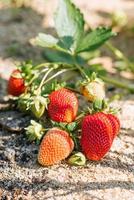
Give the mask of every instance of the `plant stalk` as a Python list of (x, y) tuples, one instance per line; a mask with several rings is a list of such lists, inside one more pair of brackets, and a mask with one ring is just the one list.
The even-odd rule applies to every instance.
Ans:
[(78, 93), (76, 94), (82, 95), (79, 91), (73, 88), (67, 86), (66, 88), (72, 91), (73, 92)]
[(129, 60), (120, 50), (115, 47), (109, 42), (107, 42), (106, 45), (113, 53), (117, 58), (123, 60), (131, 71), (134, 73), (134, 64), (132, 64)]
[(59, 71), (55, 74), (46, 80), (43, 84), (43, 85), (50, 81), (61, 74), (69, 71), (73, 71), (77, 69), (75, 68), (70, 69), (72, 68), (68, 69), (64, 69), (60, 71)]
[(44, 84), (45, 79), (46, 79), (50, 72), (51, 73), (53, 69), (54, 68), (50, 68), (45, 74), (38, 88), (37, 93), (37, 94), (40, 93), (41, 89)]
[(36, 66), (35, 65), (35, 69), (39, 69), (43, 67), (49, 67), (47, 68), (52, 67), (55, 69), (62, 67), (66, 65), (68, 68), (73, 66), (70, 64), (58, 62), (56, 63), (42, 63)]
[(116, 86), (117, 87), (128, 90), (133, 93), (134, 93), (134, 86), (132, 86), (122, 82), (115, 79), (113, 79), (109, 77), (103, 76), (99, 76), (102, 80), (108, 83)]
[[(31, 80), (28, 85), (30, 86), (35, 79), (37, 78), (37, 74), (35, 74)], [(49, 68), (44, 68), (46, 69), (43, 69), (42, 73), (46, 72), (48, 69)]]
[(77, 63), (76, 56), (74, 54), (73, 58), (75, 66), (80, 73), (81, 73), (82, 77), (87, 78), (85, 79), (89, 80), (89, 78), (85, 72), (79, 64)]
[(48, 67), (52, 65), (52, 63), (42, 63), (38, 65), (36, 65), (34, 69), (36, 69), (36, 70), (41, 68), (44, 67)]
[[(86, 74), (85, 72), (79, 64), (77, 64), (77, 62), (75, 58), (75, 56), (73, 57), (74, 59), (74, 63), (75, 67), (73, 67), (73, 65), (61, 63), (57, 63), (54, 65), (58, 65), (56, 68), (56, 66), (49, 69), (47, 73), (45, 75), (41, 82), (40, 87), (39, 85), (39, 90), (40, 90), (42, 86), (53, 79), (61, 74), (66, 72), (69, 71), (77, 70), (82, 76), (88, 80), (89, 80), (89, 78)], [(117, 87), (128, 90), (133, 93), (134, 93), (134, 86), (129, 85), (125, 83), (123, 83), (115, 79), (113, 79), (109, 77), (103, 76), (99, 76), (102, 80), (108, 83), (116, 86)], [(60, 71), (59, 71), (55, 74), (46, 80), (45, 80), (49, 73), (53, 70), (64, 66), (65, 68), (65, 64), (68, 68), (69, 69), (64, 69)], [(36, 69), (44, 66), (48, 67), (53, 66), (53, 63), (41, 63), (43, 64), (38, 65)], [(76, 91), (74, 91), (78, 93), (80, 92)], [(109, 46), (109, 43), (108, 44)], [(71, 68), (72, 67), (74, 68)]]

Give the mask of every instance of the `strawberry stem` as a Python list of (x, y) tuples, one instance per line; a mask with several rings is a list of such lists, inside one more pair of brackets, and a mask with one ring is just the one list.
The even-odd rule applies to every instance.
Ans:
[(113, 79), (109, 77), (103, 76), (99, 76), (102, 80), (108, 83), (116, 86), (117, 87), (128, 90), (133, 93), (134, 93), (134, 87), (132, 84), (132, 86), (122, 82), (115, 79)]
[(71, 91), (83, 96), (79, 91), (73, 88), (67, 86), (66, 88), (70, 90), (71, 90)]
[[(36, 73), (31, 80), (28, 85), (30, 86), (37, 77), (38, 77)], [(46, 72), (49, 68), (46, 68), (42, 70), (42, 73)]]
[(59, 71), (55, 74), (46, 80), (43, 84), (43, 85), (50, 81), (61, 74), (69, 71), (73, 71), (77, 69), (76, 68), (73, 68), (69, 69), (64, 69), (60, 71)]
[(76, 63), (75, 65), (76, 67), (80, 72), (83, 77), (84, 75), (84, 79), (85, 77), (88, 81), (89, 79), (89, 78), (81, 67), (82, 66), (80, 66)]
[(45, 63), (42, 63), (38, 65), (36, 65), (34, 69), (39, 69), (43, 67), (49, 67), (47, 68), (51, 67), (56, 69), (61, 67), (62, 68), (66, 66), (68, 67), (66, 68), (70, 68), (71, 67), (72, 69), (72, 65), (67, 63), (58, 62), (52, 63), (47, 63), (49, 62)]
[[(81, 75), (89, 81), (90, 78), (88, 76), (85, 72), (84, 70), (77, 62), (75, 55), (73, 57), (74, 61), (74, 65), (63, 63), (43, 63), (36, 66), (35, 69), (39, 70), (39, 69), (43, 67), (48, 67), (42, 70), (42, 72), (44, 72), (48, 70), (48, 74), (49, 74), (49, 70), (50, 68), (50, 73), (52, 69), (63, 68), (67, 68), (60, 71), (59, 71), (55, 74), (49, 78), (45, 81), (47, 73), (45, 75), (42, 81), (41, 82), (41, 86), (39, 86), (39, 88), (40, 90), (42, 86), (53, 79), (61, 74), (66, 72), (68, 71), (75, 70), (79, 71)], [(98, 76), (104, 81), (108, 83), (116, 86), (117, 87), (128, 90), (133, 93), (134, 93), (134, 86), (126, 84), (127, 83), (122, 83), (122, 82), (115, 79), (109, 78), (111, 77), (101, 76), (102, 75)], [(109, 43), (106, 44), (115, 51), (114, 50), (113, 48), (115, 48)], [(32, 77), (34, 78), (30, 81), (30, 85), (36, 78), (37, 77)], [(74, 91), (75, 92), (79, 94), (81, 93), (78, 91)], [(122, 57), (120, 53), (120, 58)], [(73, 89), (72, 88), (68, 88), (71, 89), (73, 91)], [(129, 60), (125, 60), (128, 61), (129, 63)], [(118, 56), (119, 58), (119, 55)]]
[(38, 88), (37, 93), (38, 94), (40, 94), (41, 89), (44, 84), (45, 79), (46, 79), (50, 72), (51, 74), (52, 70), (55, 70), (52, 68), (50, 68), (45, 74)]
[(88, 112), (86, 113), (87, 112), (83, 112), (77, 116), (75, 122), (77, 122), (77, 124), (81, 123), (81, 122), (83, 118)]
[(79, 72), (81, 73), (82, 77), (86, 78), (89, 82), (89, 78), (85, 72), (79, 64), (77, 62), (75, 54), (73, 57), (74, 63)]
[[(116, 86), (116, 87), (128, 90), (133, 93), (134, 93), (134, 86), (133, 85), (129, 85), (125, 83), (120, 82), (122, 81), (118, 81), (115, 79), (113, 79), (109, 77), (103, 76), (99, 76), (102, 80), (108, 83)], [(89, 80), (89, 78), (81, 67), (81, 66), (78, 65), (75, 59), (75, 65), (77, 69), (81, 74), (85, 78), (88, 80)]]
[(116, 57), (117, 58), (123, 60), (127, 65), (130, 70), (134, 73), (134, 66), (129, 60), (120, 50), (115, 47), (109, 42), (106, 43), (107, 46), (112, 52)]
[(43, 67), (49, 67), (53, 64), (51, 63), (42, 63), (40, 64), (35, 66), (35, 69), (39, 69)]

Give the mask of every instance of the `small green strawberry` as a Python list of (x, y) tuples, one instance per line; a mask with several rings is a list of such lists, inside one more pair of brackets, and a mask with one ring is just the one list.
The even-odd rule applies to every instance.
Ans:
[(37, 118), (41, 118), (43, 115), (45, 111), (46, 108), (47, 110), (48, 99), (44, 97), (40, 96), (39, 96), (32, 97), (33, 101), (32, 101), (30, 110), (31, 110), (33, 115)]

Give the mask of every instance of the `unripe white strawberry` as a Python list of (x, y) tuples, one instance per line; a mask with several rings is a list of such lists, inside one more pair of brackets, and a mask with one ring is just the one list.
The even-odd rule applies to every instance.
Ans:
[(87, 99), (88, 100), (92, 102), (96, 100), (97, 99), (104, 99), (105, 97), (105, 93), (104, 82), (101, 80), (97, 78), (91, 81), (86, 82), (82, 84), (80, 90), (81, 88), (81, 92)]

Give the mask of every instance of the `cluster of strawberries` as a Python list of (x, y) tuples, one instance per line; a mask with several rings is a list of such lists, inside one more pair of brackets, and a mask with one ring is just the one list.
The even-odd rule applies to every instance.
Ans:
[[(107, 113), (102, 111), (98, 111), (91, 114), (86, 114), (82, 119), (79, 125), (81, 130), (79, 138), (80, 147), (82, 153), (78, 153), (70, 157), (70, 163), (81, 165), (78, 161), (85, 157), (90, 160), (97, 161), (103, 158), (110, 149), (112, 144), (115, 137), (118, 133), (120, 128), (120, 121), (115, 115)], [(41, 143), (39, 149), (38, 157), (38, 161), (41, 165), (46, 166), (52, 165), (58, 163), (63, 160), (69, 157), (72, 153), (75, 147), (75, 144), (73, 138), (70, 133), (63, 129), (58, 127), (52, 127), (47, 133), (43, 135)], [(49, 94), (48, 113), (49, 116), (52, 121), (60, 123), (65, 123), (69, 124), (73, 122), (77, 119), (78, 107), (78, 99), (74, 92), (64, 87), (52, 92)], [(26, 90), (25, 82), (21, 75), (21, 73), (19, 70), (15, 70), (12, 74), (9, 80), (8, 87), (8, 93), (14, 96), (18, 96), (25, 92)]]

